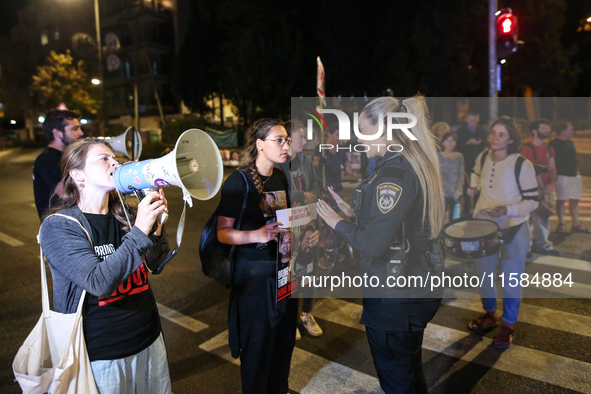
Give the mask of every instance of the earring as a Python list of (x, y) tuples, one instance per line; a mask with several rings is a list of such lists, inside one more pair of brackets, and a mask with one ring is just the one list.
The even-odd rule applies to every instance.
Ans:
[(79, 188), (81, 192), (82, 191), (84, 187), (84, 181), (83, 181), (79, 184)]

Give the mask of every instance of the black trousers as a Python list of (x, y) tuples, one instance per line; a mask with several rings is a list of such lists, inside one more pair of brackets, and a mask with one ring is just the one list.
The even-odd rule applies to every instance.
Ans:
[(411, 393), (422, 394), (427, 392), (427, 386), (422, 367), (422, 352), (423, 330), (411, 332), (389, 332), (366, 327), (366, 333), (380, 384), (386, 394)]
[[(424, 394), (428, 392), (422, 366), (422, 346), (424, 330), (428, 323), (435, 315), (442, 299), (424, 299), (386, 299), (364, 300), (364, 313), (362, 320), (366, 327), (366, 333), (381, 387), (387, 394)], [(397, 319), (394, 322), (388, 319)]]
[(261, 277), (251, 277), (244, 280), (239, 289), (238, 300), (239, 328), (238, 326), (241, 348), (241, 368), (242, 390), (243, 394), (272, 394), (279, 393), (284, 394), (288, 392), (288, 381), (291, 359), (295, 343), (295, 333), (297, 321), (298, 299), (287, 300), (288, 305), (285, 312), (275, 327), (270, 326), (268, 309), (270, 301), (267, 290), (267, 278)]

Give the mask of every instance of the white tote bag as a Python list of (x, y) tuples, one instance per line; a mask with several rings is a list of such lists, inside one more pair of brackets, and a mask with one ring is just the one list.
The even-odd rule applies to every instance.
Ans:
[[(83, 328), (82, 312), (86, 291), (82, 292), (76, 313), (72, 314), (64, 314), (55, 312), (50, 309), (47, 280), (43, 253), (41, 249), (41, 272), (42, 304), (43, 312), (38, 322), (19, 350), (13, 362), (13, 371), (17, 380), (25, 394), (99, 394), (94, 378), (84, 339)], [(67, 217), (79, 223), (75, 218)]]

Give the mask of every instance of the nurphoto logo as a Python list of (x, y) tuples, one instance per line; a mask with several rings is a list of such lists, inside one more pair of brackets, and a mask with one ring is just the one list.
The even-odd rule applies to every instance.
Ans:
[[(384, 113), (379, 113), (378, 130), (374, 135), (363, 134), (359, 131), (358, 120), (359, 116), (358, 112), (353, 112), (353, 131), (356, 137), (364, 141), (374, 141), (381, 137), (385, 130), (387, 140), (392, 142), (394, 130), (402, 131), (410, 140), (418, 140), (409, 129), (415, 126), (417, 122), (415, 115), (402, 112), (388, 112), (386, 115), (386, 125), (384, 131)], [(313, 120), (319, 126), (321, 131), (328, 128), (327, 123), (322, 114), (332, 114), (337, 117), (339, 128), (339, 140), (346, 141), (351, 140), (351, 123), (349, 117), (345, 112), (335, 109), (321, 109), (318, 111), (308, 107), (304, 107), (304, 114), (308, 115), (312, 119), (307, 119), (306, 128), (306, 138), (313, 141)], [(370, 149), (370, 145), (374, 145), (378, 147), (378, 151), (383, 148), (391, 152), (399, 152), (403, 150), (403, 146), (399, 144), (364, 144), (347, 145), (336, 145), (337, 151), (342, 150), (358, 152), (366, 152)], [(320, 144), (318, 149), (321, 151), (335, 148), (334, 144)], [(394, 118), (399, 119), (407, 119), (411, 121), (407, 123), (401, 123), (393, 122)]]

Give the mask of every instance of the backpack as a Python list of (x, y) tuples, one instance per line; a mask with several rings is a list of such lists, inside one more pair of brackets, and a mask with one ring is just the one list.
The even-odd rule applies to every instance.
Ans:
[[(520, 183), (520, 175), (521, 169), (526, 158), (520, 154), (515, 163), (514, 173), (516, 182), (521, 195), (522, 199), (532, 199), (532, 197), (522, 195), (527, 192), (531, 192), (537, 190), (537, 188), (534, 188), (526, 190), (522, 190)], [(480, 162), (481, 166), (481, 173), (484, 166), (486, 157), (488, 156), (489, 150), (483, 152)]]
[(549, 171), (547, 166), (542, 166), (544, 165), (537, 164), (537, 158), (536, 151), (534, 147), (531, 143), (526, 143), (523, 145), (528, 147), (532, 150), (533, 156), (533, 158), (535, 163), (533, 163), (536, 175), (537, 176), (544, 173), (548, 173)]
[[(199, 249), (199, 254), (202, 267), (202, 271), (206, 276), (216, 280), (227, 287), (231, 285), (234, 266), (233, 258), (235, 245), (221, 244), (217, 238), (217, 226), (220, 207), (218, 206), (204, 227), (200, 240)], [(238, 171), (242, 176), (246, 184), (243, 202), (240, 214), (235, 224), (234, 228), (239, 230), (245, 209), (249, 192), (249, 183), (244, 172)]]

